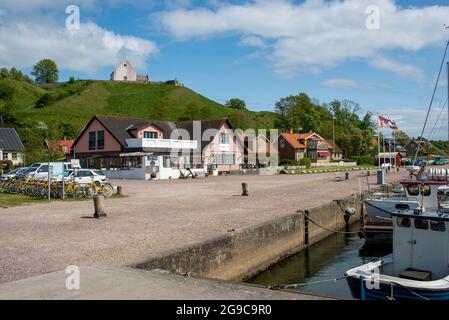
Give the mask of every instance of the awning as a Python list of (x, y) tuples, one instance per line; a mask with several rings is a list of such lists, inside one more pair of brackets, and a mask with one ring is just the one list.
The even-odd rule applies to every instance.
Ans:
[(318, 151), (318, 155), (321, 157), (326, 157), (330, 155), (331, 154), (327, 151)]

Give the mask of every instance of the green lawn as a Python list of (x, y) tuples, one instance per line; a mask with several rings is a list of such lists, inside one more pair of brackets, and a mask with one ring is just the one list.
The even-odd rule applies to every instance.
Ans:
[[(6, 208), (27, 205), (37, 203), (41, 203), (48, 202), (48, 198), (33, 197), (25, 195), (12, 194), (0, 193), (0, 209), (4, 209)], [(87, 201), (92, 199), (82, 197), (84, 198), (68, 198), (64, 200), (60, 199), (53, 199), (50, 201)], [(118, 199), (126, 197), (126, 196), (114, 194), (110, 199)]]

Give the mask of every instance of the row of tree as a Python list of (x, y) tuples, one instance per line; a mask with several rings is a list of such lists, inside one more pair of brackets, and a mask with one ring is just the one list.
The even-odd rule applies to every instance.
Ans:
[(43, 84), (54, 83), (58, 81), (59, 77), (59, 72), (58, 68), (56, 64), (53, 60), (47, 59), (43, 59), (36, 63), (33, 67), (31, 74), (35, 77), (34, 81), (30, 77), (14, 67), (8, 70), (7, 68), (0, 68), (0, 79), (12, 79), (18, 81), (25, 81), (31, 83), (35, 82), (39, 84)]

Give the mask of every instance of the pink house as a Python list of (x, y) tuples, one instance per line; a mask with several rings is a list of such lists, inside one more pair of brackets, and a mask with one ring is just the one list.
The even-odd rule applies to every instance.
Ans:
[(88, 123), (73, 145), (72, 152), (74, 158), (80, 159), (82, 167), (96, 168), (104, 170), (112, 177), (138, 179), (160, 178), (178, 178), (184, 170), (200, 170), (218, 173), (239, 170), (243, 159), (243, 147), (240, 140), (233, 135), (233, 128), (228, 119), (196, 121), (170, 122), (153, 120), (121, 118), (106, 116), (94, 116)]

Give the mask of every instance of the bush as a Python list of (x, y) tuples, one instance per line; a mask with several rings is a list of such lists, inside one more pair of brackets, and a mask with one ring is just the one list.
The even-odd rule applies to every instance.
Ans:
[(371, 156), (353, 156), (355, 157), (350, 157), (346, 160), (348, 161), (357, 162), (357, 165), (375, 165), (375, 157)]
[(45, 93), (36, 101), (35, 108), (43, 108), (50, 105), (51, 104), (56, 101), (55, 97), (52, 95), (48, 93)]
[(282, 166), (296, 166), (299, 164), (294, 160), (288, 159), (284, 159), (280, 161), (279, 165)]
[(306, 158), (304, 157), (300, 159), (300, 164), (301, 166), (305, 166), (306, 168), (310, 168), (311, 166), (311, 160), (308, 158)]

